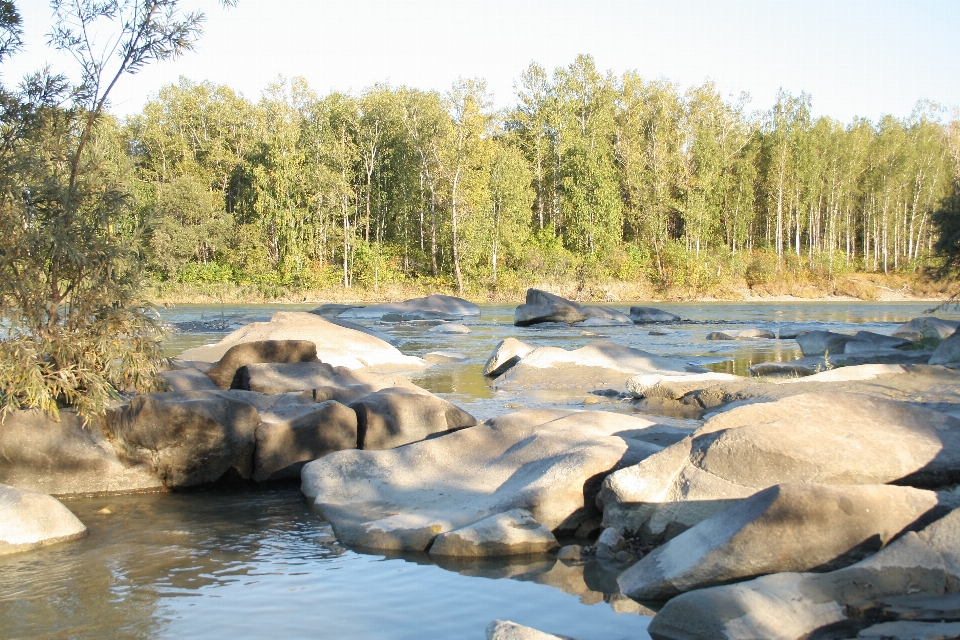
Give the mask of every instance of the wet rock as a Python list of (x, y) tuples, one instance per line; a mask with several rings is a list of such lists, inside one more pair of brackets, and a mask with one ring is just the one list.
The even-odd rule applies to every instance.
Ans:
[(858, 618), (858, 612), (871, 609), (869, 602), (881, 603), (884, 598), (891, 596), (927, 594), (934, 595), (957, 591), (960, 586), (960, 511), (956, 510), (918, 532), (908, 532), (876, 554), (849, 567), (823, 574), (801, 573), (779, 573), (736, 584), (689, 591), (670, 600), (650, 623), (649, 634), (656, 640), (773, 638), (788, 640), (816, 637), (848, 638), (873, 625), (873, 621)]
[(487, 377), (497, 377), (501, 375), (516, 364), (526, 355), (535, 349), (534, 346), (511, 337), (509, 337), (499, 343), (495, 348), (493, 353), (485, 364), (483, 371), (483, 375)]
[(315, 314), (306, 312), (278, 312), (267, 322), (250, 323), (226, 336), (218, 344), (188, 349), (179, 356), (185, 360), (218, 361), (233, 345), (268, 340), (308, 340), (316, 345), (318, 359), (328, 364), (356, 369), (366, 367), (380, 367), (403, 368), (422, 367), (425, 363), (419, 358), (404, 355), (389, 343), (369, 334), (339, 326)]
[(486, 627), (486, 636), (487, 640), (564, 640), (564, 637), (545, 633), (532, 628), (523, 626), (510, 621), (495, 620)]
[(488, 557), (543, 553), (553, 550), (559, 546), (555, 537), (548, 529), (536, 521), (531, 513), (524, 509), (514, 509), (506, 512), (490, 516), (470, 525), (438, 535), (428, 551), (434, 556)]
[(167, 488), (178, 488), (213, 483), (233, 467), (243, 479), (252, 475), (255, 431), (260, 422), (260, 415), (253, 406), (224, 396), (217, 392), (195, 392), (188, 394), (168, 393), (136, 396), (122, 409), (109, 415), (107, 427), (118, 450), (130, 459), (147, 464)]
[[(774, 485), (704, 520), (650, 553), (618, 578), (622, 593), (640, 601), (663, 601), (687, 591), (745, 580), (766, 574), (793, 571), (828, 571), (848, 566), (874, 553), (904, 531), (921, 529), (933, 519), (938, 506), (938, 495), (931, 491), (885, 485), (828, 485), (803, 483)], [(939, 516), (950, 510), (941, 508)]]
[(638, 324), (660, 322), (678, 322), (682, 319), (675, 314), (669, 313), (659, 309), (641, 306), (630, 306), (629, 315), (633, 322)]
[(653, 424), (645, 420), (604, 412), (544, 410), (507, 414), (470, 428), (387, 451), (341, 451), (307, 464), (302, 471), (302, 491), (312, 501), (314, 509), (333, 526), (338, 538), (346, 544), (370, 548), (424, 550), (437, 535), (476, 523), (484, 518), (513, 509), (525, 509), (550, 531), (572, 531), (597, 513), (594, 497), (602, 477), (614, 469), (641, 459), (661, 448), (637, 439), (635, 435)]
[(381, 304), (366, 306), (354, 306), (336, 314), (341, 318), (379, 319), (388, 314), (397, 314), (409, 318), (430, 319), (472, 317), (481, 315), (480, 308), (475, 304), (464, 299), (453, 296), (434, 294), (425, 297), (406, 300), (401, 302)]
[(66, 495), (105, 492), (124, 492), (159, 488), (164, 485), (148, 465), (119, 454), (104, 434), (100, 420), (92, 420), (86, 427), (76, 413), (62, 409), (58, 423), (39, 410), (22, 410), (9, 412), (0, 425), (0, 481), (6, 484), (47, 494)]
[(455, 323), (443, 323), (432, 327), (427, 330), (429, 332), (447, 334), (467, 334), (472, 333), (470, 329), (464, 325)]
[(318, 362), (316, 345), (312, 341), (294, 340), (267, 340), (237, 344), (229, 348), (219, 360), (206, 374), (220, 389), (243, 388), (243, 369), (248, 365), (259, 363), (303, 363)]
[(377, 449), (388, 449), (424, 439), (429, 436), (476, 425), (476, 419), (460, 408), (434, 395), (403, 388), (387, 388), (367, 395), (349, 405), (357, 414), (357, 448), (370, 450)]
[(804, 393), (771, 402), (748, 403), (714, 415), (693, 435), (632, 467), (615, 472), (605, 480), (599, 498), (603, 504), (604, 524), (653, 542), (672, 538), (699, 522), (768, 486), (790, 482), (812, 482), (830, 484), (884, 484), (892, 482), (920, 487), (939, 487), (960, 479), (960, 421), (942, 413), (899, 402), (857, 394), (825, 393)]
[(423, 357), (427, 362), (440, 364), (445, 363), (462, 362), (470, 359), (468, 355), (462, 353), (449, 351), (435, 351), (426, 353)]
[(941, 343), (930, 357), (929, 364), (934, 365), (952, 365), (960, 363), (960, 332), (955, 332), (945, 339)]
[(928, 341), (939, 342), (954, 333), (960, 325), (960, 321), (946, 320), (931, 316), (915, 318), (900, 326), (891, 335), (915, 342)]
[(358, 443), (357, 416), (353, 410), (333, 400), (314, 404), (290, 404), (262, 414), (262, 421), (255, 433), (256, 443), (253, 465), (253, 479), (258, 482), (284, 479), (299, 478), (302, 467), (307, 463), (335, 451), (356, 448)]
[(844, 352), (844, 348), (847, 343), (855, 339), (853, 336), (827, 331), (809, 331), (800, 334), (795, 338), (804, 356), (822, 356), (827, 353), (832, 354), (840, 354)]
[(579, 304), (561, 297), (538, 289), (531, 288), (527, 290), (525, 303), (516, 308), (513, 323), (517, 326), (528, 326), (535, 324), (549, 322), (557, 322), (572, 324), (585, 319)]
[(0, 484), (0, 556), (76, 539), (86, 535), (87, 529), (75, 515), (56, 499), (49, 495), (30, 490)]
[(599, 537), (596, 544), (596, 557), (602, 559), (614, 559), (618, 552), (622, 551), (626, 546), (626, 542), (619, 530), (613, 527), (606, 527)]

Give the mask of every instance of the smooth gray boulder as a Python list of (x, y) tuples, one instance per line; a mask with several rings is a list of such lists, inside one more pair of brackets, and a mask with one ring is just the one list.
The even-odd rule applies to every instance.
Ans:
[[(356, 370), (345, 367), (333, 367), (331, 377), (323, 384), (319, 384), (313, 390), (313, 397), (318, 402), (329, 400), (336, 400), (344, 404), (349, 404), (371, 393), (390, 388), (402, 388), (426, 394), (430, 393), (401, 376), (392, 374), (378, 373), (366, 370)], [(322, 383), (320, 379), (314, 378), (313, 383)]]
[(954, 333), (960, 325), (960, 321), (946, 320), (931, 316), (915, 318), (903, 324), (893, 332), (892, 336), (906, 339), (915, 342), (928, 341), (939, 342)]
[(822, 356), (826, 354), (832, 355), (837, 354), (843, 354), (845, 345), (849, 342), (855, 340), (853, 336), (827, 331), (808, 331), (800, 334), (795, 338), (804, 356)]
[(671, 599), (651, 622), (648, 630), (653, 640), (742, 640), (760, 638), (779, 640), (797, 640), (816, 637), (850, 638), (876, 622), (870, 619), (871, 602), (879, 604), (889, 596), (954, 593), (960, 590), (960, 510), (955, 510), (918, 532), (908, 532), (876, 554), (849, 567), (826, 573), (778, 573), (735, 584), (690, 591)]
[(877, 358), (886, 357), (897, 357), (905, 353), (896, 348), (880, 346), (879, 344), (854, 340), (845, 344), (843, 353), (846, 355), (853, 355), (872, 356)]
[(481, 314), (480, 309), (477, 305), (464, 299), (453, 296), (433, 294), (425, 297), (410, 299), (400, 302), (363, 306), (353, 306), (345, 309), (336, 315), (341, 318), (379, 319), (388, 314), (394, 314), (425, 319), (473, 317)]
[(573, 640), (562, 636), (558, 636), (542, 632), (510, 621), (495, 620), (487, 626), (485, 631), (487, 640)]
[(738, 406), (714, 415), (694, 434), (639, 463), (611, 474), (604, 482), (599, 498), (602, 504), (604, 525), (639, 535), (644, 541), (657, 542), (672, 538), (697, 523), (766, 487), (787, 482), (811, 482), (829, 484), (901, 484), (919, 487), (939, 487), (960, 481), (960, 420), (942, 413), (900, 402), (857, 394), (827, 392), (802, 393), (770, 402), (759, 402)]
[(477, 421), (473, 416), (450, 402), (431, 394), (404, 388), (388, 388), (368, 394), (348, 405), (357, 415), (357, 448), (369, 450), (388, 449), (411, 443), (438, 434), (476, 425)]
[(489, 516), (515, 509), (527, 509), (536, 521), (552, 531), (572, 531), (597, 514), (594, 498), (602, 476), (617, 468), (640, 460), (661, 448), (639, 439), (637, 435), (654, 424), (648, 421), (602, 411), (538, 410), (504, 415), (467, 429), (393, 449), (381, 451), (338, 451), (306, 465), (302, 472), (302, 491), (345, 544), (367, 548), (425, 550), (439, 534), (476, 523)]
[(629, 316), (634, 323), (640, 324), (662, 322), (678, 322), (682, 319), (676, 315), (656, 308), (641, 306), (631, 306), (629, 312)]
[(187, 350), (180, 354), (180, 359), (216, 362), (235, 344), (272, 340), (309, 340), (316, 345), (318, 359), (328, 364), (356, 369), (367, 367), (390, 368), (417, 368), (425, 365), (421, 358), (404, 355), (391, 344), (372, 335), (337, 325), (315, 314), (307, 312), (279, 312), (274, 314), (269, 322), (254, 322), (240, 328), (224, 337), (219, 343)]
[(220, 389), (243, 388), (243, 374), (246, 366), (257, 363), (303, 363), (318, 362), (316, 345), (312, 341), (296, 340), (267, 340), (241, 343), (230, 347), (213, 367), (205, 373)]
[(117, 450), (130, 459), (147, 464), (167, 488), (180, 488), (215, 482), (233, 467), (242, 478), (250, 478), (253, 470), (254, 436), (260, 421), (259, 413), (252, 405), (230, 398), (219, 392), (195, 392), (183, 394), (167, 393), (136, 396), (124, 407), (108, 415), (106, 427)]
[(585, 319), (579, 304), (556, 295), (537, 289), (531, 288), (526, 291), (525, 303), (520, 305), (515, 309), (514, 320), (515, 326), (529, 326), (535, 324), (550, 322), (557, 322), (572, 324)]
[(209, 391), (218, 390), (219, 388), (204, 371), (197, 369), (187, 368), (173, 370), (161, 372), (157, 375), (167, 383), (168, 390), (176, 392), (193, 391)]
[(307, 463), (335, 451), (356, 448), (358, 440), (357, 415), (352, 409), (338, 402), (332, 400), (313, 404), (289, 404), (261, 414), (262, 421), (255, 431), (256, 447), (254, 455), (252, 479), (258, 482), (295, 478), (299, 478), (302, 467)]
[(512, 337), (509, 337), (497, 344), (492, 354), (485, 364), (483, 371), (483, 375), (487, 377), (498, 377), (515, 365), (526, 355), (533, 351), (536, 347)]
[(829, 485), (809, 483), (776, 484), (706, 519), (646, 555), (618, 578), (621, 592), (639, 601), (664, 601), (686, 591), (741, 581), (771, 573), (806, 571), (831, 571), (854, 563), (874, 553), (906, 530), (919, 530), (950, 509), (938, 507), (938, 495), (931, 491), (887, 485)]
[(79, 538), (87, 534), (87, 528), (77, 517), (58, 500), (49, 495), (31, 490), (0, 484), (0, 556), (29, 550)]
[(855, 340), (859, 342), (871, 343), (881, 347), (892, 348), (897, 348), (906, 347), (912, 345), (912, 341), (899, 337), (886, 335), (868, 331), (857, 331), (854, 335)]
[(531, 513), (524, 509), (513, 509), (506, 512), (490, 516), (470, 525), (441, 534), (436, 537), (429, 549), (431, 556), (489, 557), (545, 553), (560, 546), (550, 530), (536, 521)]
[(629, 316), (615, 309), (604, 306), (581, 306), (581, 312), (584, 319), (576, 323), (576, 326), (609, 326), (632, 325), (633, 321)]
[(275, 394), (299, 391), (306, 391), (325, 386), (329, 386), (336, 375), (333, 366), (317, 360), (312, 361), (272, 362), (251, 363), (241, 368), (239, 379), (235, 388), (267, 394)]
[(461, 362), (469, 360), (469, 356), (460, 352), (446, 351), (432, 351), (424, 354), (423, 359), (428, 362), (437, 364)]
[(942, 341), (930, 357), (929, 364), (934, 365), (954, 365), (960, 363), (960, 331), (956, 331)]
[(0, 483), (49, 494), (64, 495), (106, 492), (126, 492), (161, 488), (163, 483), (147, 464), (119, 454), (104, 433), (101, 421), (94, 419), (85, 427), (82, 420), (74, 411), (60, 410), (60, 421), (56, 422), (40, 410), (20, 410), (8, 413), (0, 424)]
[(426, 329), (428, 332), (446, 334), (468, 334), (472, 332), (467, 326), (456, 323), (442, 323)]

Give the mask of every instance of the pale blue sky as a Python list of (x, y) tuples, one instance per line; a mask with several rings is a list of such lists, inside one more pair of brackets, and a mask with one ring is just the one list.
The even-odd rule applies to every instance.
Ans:
[[(667, 78), (687, 87), (712, 78), (725, 94), (750, 93), (753, 109), (769, 109), (779, 88), (812, 93), (814, 112), (848, 122), (856, 115), (876, 120), (882, 115), (908, 116), (919, 99), (930, 99), (954, 110), (960, 102), (960, 0), (869, 1), (865, 0), (575, 0), (240, 0), (237, 7), (225, 11), (215, 0), (184, 0), (184, 7), (201, 7), (207, 14), (206, 32), (196, 52), (124, 79), (114, 92), (113, 111), (120, 114), (134, 113), (164, 84), (176, 81), (179, 76), (225, 84), (256, 101), (265, 85), (278, 76), (303, 76), (320, 95), (333, 90), (358, 91), (377, 82), (446, 91), (458, 76), (485, 78), (499, 106), (511, 105), (518, 76), (533, 60), (549, 70), (570, 64), (579, 52), (593, 55), (599, 68), (619, 74), (631, 68), (647, 78)], [(18, 0), (27, 32), (27, 50), (3, 65), (3, 80), (9, 82), (47, 62), (62, 70), (70, 63), (57, 57), (45, 45), (50, 16), (47, 0)]]

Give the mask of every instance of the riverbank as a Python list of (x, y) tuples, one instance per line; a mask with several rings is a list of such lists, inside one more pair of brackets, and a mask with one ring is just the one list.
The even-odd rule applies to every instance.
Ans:
[[(745, 280), (733, 280), (705, 289), (682, 286), (658, 287), (645, 280), (631, 281), (610, 280), (582, 283), (572, 279), (489, 285), (471, 284), (461, 297), (480, 304), (521, 303), (528, 287), (539, 288), (578, 302), (665, 301), (677, 302), (710, 301), (799, 301), (808, 300), (853, 301), (891, 301), (940, 302), (960, 295), (960, 285), (955, 281), (944, 279), (936, 280), (922, 274), (854, 273), (835, 278), (815, 279), (784, 273), (782, 278), (750, 283)], [(331, 286), (319, 289), (304, 289), (290, 286), (224, 283), (191, 283), (152, 282), (144, 289), (144, 297), (156, 304), (241, 304), (270, 303), (301, 304), (390, 302), (425, 296), (434, 293), (458, 295), (455, 284), (442, 279), (426, 278), (369, 287)]]

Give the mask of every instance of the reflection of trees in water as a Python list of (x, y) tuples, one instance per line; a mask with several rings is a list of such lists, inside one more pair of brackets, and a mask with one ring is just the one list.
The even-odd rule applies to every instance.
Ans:
[[(270, 562), (272, 572), (284, 564), (296, 565), (336, 557), (344, 552), (334, 541), (329, 525), (310, 514), (294, 486), (280, 489), (235, 492), (213, 491), (179, 494), (145, 494), (68, 500), (64, 503), (88, 526), (91, 534), (82, 540), (32, 552), (0, 558), (0, 612), (4, 636), (58, 638), (79, 637), (148, 638), (157, 636), (166, 626), (166, 609), (161, 597), (193, 594), (201, 588), (235, 582), (256, 571), (263, 562)], [(113, 513), (97, 513), (105, 508)]]

